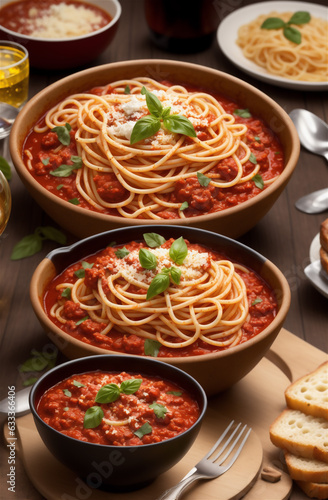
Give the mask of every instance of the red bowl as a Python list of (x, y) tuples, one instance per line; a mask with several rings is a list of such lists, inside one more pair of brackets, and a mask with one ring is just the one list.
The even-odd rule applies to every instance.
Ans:
[[(29, 53), (30, 66), (41, 69), (64, 69), (81, 66), (88, 63), (98, 57), (107, 47), (115, 36), (119, 24), (119, 20), (121, 13), (121, 7), (118, 0), (88, 0), (88, 3), (93, 4), (103, 9), (112, 17), (112, 21), (101, 29), (81, 36), (63, 39), (54, 39), (38, 38), (18, 33), (0, 25), (0, 39), (14, 41), (26, 47)], [(11, 0), (2, 0), (1, 5), (1, 9), (13, 1)]]

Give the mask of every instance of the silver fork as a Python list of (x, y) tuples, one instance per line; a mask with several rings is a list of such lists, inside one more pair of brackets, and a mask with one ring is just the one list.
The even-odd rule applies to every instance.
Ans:
[[(221, 436), (210, 450), (187, 474), (178, 484), (165, 491), (157, 500), (177, 500), (189, 486), (193, 482), (200, 479), (213, 479), (218, 477), (225, 473), (234, 463), (238, 457), (248, 438), (251, 431), (250, 427), (242, 439), (242, 435), (247, 427), (245, 424), (236, 437), (236, 435), (242, 423), (237, 425), (220, 449), (218, 449), (220, 445), (226, 437), (234, 424), (233, 419)], [(218, 450), (218, 452), (213, 456), (212, 455)], [(234, 452), (232, 456), (230, 454)]]

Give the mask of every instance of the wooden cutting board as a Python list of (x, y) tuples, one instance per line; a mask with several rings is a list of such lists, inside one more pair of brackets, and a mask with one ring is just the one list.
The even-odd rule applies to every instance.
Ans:
[[(62, 465), (50, 454), (37, 433), (31, 413), (16, 420), (18, 439), (16, 450), (23, 461), (27, 474), (38, 491), (48, 500), (73, 500), (83, 498), (90, 500), (131, 500), (155, 500), (163, 491), (177, 483), (188, 471), (210, 448), (230, 420), (241, 421), (252, 426), (253, 431), (238, 460), (228, 472), (216, 480), (198, 482), (188, 491), (187, 500), (234, 500), (242, 497), (246, 500), (284, 500), (289, 497), (292, 487), (292, 482), (289, 476), (284, 470), (279, 450), (271, 444), (269, 436), (269, 425), (285, 406), (284, 391), (291, 381), (314, 369), (327, 358), (325, 353), (313, 347), (285, 330), (282, 330), (266, 357), (242, 380), (232, 388), (209, 399), (209, 408), (199, 435), (187, 455), (173, 468), (160, 476), (151, 485), (136, 492), (114, 494), (90, 489), (68, 469)], [(262, 481), (260, 470), (267, 465), (280, 469), (282, 476), (280, 482), (272, 483)]]

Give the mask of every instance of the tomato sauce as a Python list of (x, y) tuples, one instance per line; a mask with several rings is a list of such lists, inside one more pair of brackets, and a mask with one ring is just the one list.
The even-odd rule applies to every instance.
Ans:
[[(221, 211), (240, 204), (256, 196), (264, 190), (268, 185), (260, 185), (252, 179), (246, 182), (225, 188), (219, 188), (210, 184), (206, 187), (201, 185), (196, 176), (176, 181), (174, 192), (161, 194), (163, 200), (181, 205), (184, 203), (189, 205), (184, 210), (184, 214), (187, 218)], [(41, 134), (31, 131), (26, 139), (23, 149), (23, 161), (27, 162), (25, 150), (29, 150), (33, 157), (31, 174), (44, 188), (60, 198), (92, 211), (101, 212), (95, 207), (91, 206), (79, 193), (75, 185), (75, 174), (59, 179), (48, 173), (63, 163), (67, 163), (67, 155), (71, 154), (76, 155), (76, 149), (74, 137), (75, 131), (71, 134), (72, 139), (69, 152), (65, 147), (60, 153), (55, 152), (58, 142), (52, 146), (48, 144), (52, 131)], [(222, 106), (226, 112), (233, 115), (236, 123), (241, 123), (247, 125), (247, 131), (245, 141), (256, 161), (260, 166), (259, 174), (264, 182), (279, 176), (284, 169), (284, 155), (278, 139), (264, 121), (252, 115), (246, 117), (240, 116), (235, 112), (241, 108), (237, 103), (220, 95), (212, 94)], [(100, 174), (94, 178), (98, 193), (106, 202), (118, 203), (128, 198), (129, 193), (117, 180), (114, 174)], [(226, 158), (218, 162), (208, 173), (228, 182), (236, 176), (236, 165), (232, 159)], [(162, 219), (179, 219), (179, 209), (164, 209), (157, 213)], [(243, 176), (249, 175), (254, 169), (254, 162), (249, 160), (243, 165)], [(196, 133), (199, 139), (204, 140), (208, 139), (207, 132), (200, 127), (196, 127)], [(122, 216), (115, 208), (105, 208), (101, 213), (117, 216)], [(99, 88), (93, 88), (90, 92), (96, 94), (102, 93)], [(204, 90), (186, 86), (188, 91)], [(106, 93), (113, 92), (109, 85)], [(165, 85), (169, 86), (173, 83), (164, 81)], [(47, 158), (47, 166), (41, 161)], [(43, 118), (39, 123), (44, 124)], [(138, 218), (143, 219), (142, 213)]]
[[(109, 333), (105, 334), (100, 333), (105, 325), (86, 318), (86, 311), (81, 308), (69, 298), (63, 300), (62, 289), (56, 290), (57, 285), (64, 283), (74, 283), (78, 278), (75, 273), (83, 268), (80, 261), (70, 266), (52, 280), (46, 289), (44, 296), (44, 310), (52, 321), (67, 334), (87, 344), (99, 347), (103, 349), (124, 353), (145, 356), (145, 339), (136, 335), (127, 333), (123, 334), (115, 330), (115, 326)], [(242, 277), (246, 286), (249, 309), (249, 315), (242, 327), (242, 337), (240, 343), (244, 343), (264, 330), (275, 318), (277, 311), (277, 302), (273, 291), (263, 279), (252, 270), (243, 265), (247, 270), (236, 269), (237, 273)], [(93, 267), (85, 270), (85, 284), (91, 288), (96, 288), (98, 279), (105, 275), (105, 270), (110, 273), (115, 251), (123, 246), (109, 247), (82, 260), (90, 264), (94, 263)], [(180, 348), (174, 348), (161, 345), (157, 355), (161, 357), (183, 357), (201, 355), (219, 351), (229, 348), (215, 346), (198, 339), (191, 345)], [(217, 260), (226, 259), (232, 261), (228, 256), (197, 244), (191, 244), (186, 241), (189, 250), (194, 248), (200, 252), (209, 252), (210, 259)], [(65, 325), (50, 314), (51, 309), (57, 301), (64, 301), (64, 310), (61, 315), (66, 319)], [(137, 248), (148, 247), (142, 242), (133, 242), (123, 245), (126, 250), (131, 251)], [(129, 290), (136, 294), (139, 290)]]
[[(41, 398), (37, 407), (37, 412), (44, 422), (61, 433), (76, 439), (92, 443), (119, 446), (136, 446), (160, 442), (175, 437), (188, 429), (196, 422), (200, 415), (200, 410), (198, 404), (188, 393), (172, 382), (155, 377), (140, 375), (132, 375), (124, 372), (120, 373), (110, 373), (99, 371), (77, 374), (59, 383), (47, 390)], [(109, 403), (95, 403), (97, 392), (103, 387), (109, 384), (116, 384), (119, 388), (123, 382), (134, 379), (142, 379), (139, 389), (131, 395), (121, 392), (117, 400)], [(92, 423), (93, 427), (87, 428), (85, 422), (87, 410), (95, 406), (101, 408), (103, 415), (101, 421)]]
[[(75, 8), (77, 15), (76, 28), (74, 28), (74, 18), (65, 18), (65, 13), (62, 13), (63, 19), (70, 28), (71, 32), (53, 33), (49, 32), (48, 37), (44, 33), (44, 26), (42, 26), (42, 31), (39, 36), (42, 38), (58, 38), (78, 36), (100, 29), (110, 23), (112, 18), (107, 12), (96, 5), (84, 1), (72, 0), (21, 0), (14, 1), (0, 8), (0, 25), (8, 29), (24, 35), (33, 36), (38, 37), (37, 31), (41, 21), (44, 17), (46, 24), (49, 24), (49, 17), (53, 11), (49, 10), (55, 6), (59, 9), (64, 5)], [(83, 24), (79, 23), (78, 13), (80, 8), (89, 10), (89, 13), (95, 15), (96, 22), (89, 15), (89, 22), (82, 18)]]

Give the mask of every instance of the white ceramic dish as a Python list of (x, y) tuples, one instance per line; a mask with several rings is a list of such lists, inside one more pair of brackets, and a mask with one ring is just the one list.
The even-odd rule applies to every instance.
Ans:
[(320, 237), (319, 232), (314, 238), (310, 246), (310, 250), (309, 255), (311, 263), (304, 270), (305, 275), (316, 289), (324, 296), (328, 299), (328, 275), (322, 268), (320, 261), (320, 257), (319, 253), (320, 249)]
[(273, 11), (284, 12), (308, 11), (314, 17), (328, 18), (328, 9), (324, 6), (308, 2), (288, 1), (268, 1), (254, 4), (237, 9), (226, 17), (220, 24), (217, 33), (217, 37), (218, 43), (222, 51), (227, 58), (240, 69), (253, 77), (268, 83), (281, 87), (305, 91), (311, 91), (328, 90), (328, 82), (299, 82), (276, 76), (269, 73), (263, 68), (255, 64), (244, 56), (241, 49), (236, 43), (238, 30), (241, 26), (250, 22), (262, 14), (268, 14)]

